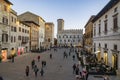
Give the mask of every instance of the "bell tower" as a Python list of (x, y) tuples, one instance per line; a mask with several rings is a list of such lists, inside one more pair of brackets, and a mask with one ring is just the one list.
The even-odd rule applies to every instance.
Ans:
[(64, 30), (64, 20), (62, 19), (58, 19), (57, 22), (57, 33), (58, 33), (63, 30)]

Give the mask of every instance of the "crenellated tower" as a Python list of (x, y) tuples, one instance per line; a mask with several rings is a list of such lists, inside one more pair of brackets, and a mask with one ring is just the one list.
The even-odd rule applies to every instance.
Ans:
[(58, 33), (63, 30), (64, 30), (64, 20), (62, 19), (58, 19), (57, 22), (57, 33)]

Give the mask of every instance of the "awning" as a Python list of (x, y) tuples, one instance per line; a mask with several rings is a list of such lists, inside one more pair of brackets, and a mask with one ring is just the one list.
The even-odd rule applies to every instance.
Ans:
[(97, 52), (93, 52), (96, 54), (100, 52), (101, 51), (95, 51)]

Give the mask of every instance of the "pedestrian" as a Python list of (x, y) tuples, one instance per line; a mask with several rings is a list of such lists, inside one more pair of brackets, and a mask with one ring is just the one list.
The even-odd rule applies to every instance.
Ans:
[(76, 68), (76, 64), (74, 62), (73, 69), (73, 75), (75, 72)]
[(34, 68), (35, 64), (35, 60), (33, 59), (31, 63), (32, 69)]
[(82, 74), (83, 80), (86, 80), (86, 73), (87, 73), (85, 69), (83, 68)]
[(79, 80), (79, 67), (76, 67), (75, 74), (76, 72), (76, 80)]
[(44, 71), (42, 67), (40, 73), (42, 77), (44, 75)]
[(46, 61), (44, 61), (44, 65), (46, 68)]
[(44, 61), (41, 61), (42, 67), (44, 67)]
[(75, 55), (71, 56), (73, 57), (73, 60), (75, 60)]
[(71, 54), (71, 52), (69, 52), (69, 57)]
[(79, 75), (79, 67), (76, 67), (75, 71), (76, 75)]
[(87, 72), (86, 70), (86, 80), (88, 80), (89, 74), (88, 70)]
[(40, 60), (40, 54), (38, 57), (38, 63)]
[(66, 57), (66, 53), (65, 50), (63, 56), (64, 54), (64, 59)]
[(37, 77), (37, 73), (39, 70), (37, 67), (37, 65), (35, 65), (34, 69), (35, 77)]
[(12, 55), (12, 63), (14, 63), (14, 55)]
[(25, 72), (27, 77), (29, 76), (29, 66), (26, 66)]
[(80, 71), (79, 75), (81, 76), (79, 76), (80, 80), (82, 79), (82, 73)]
[(52, 54), (50, 52), (50, 59), (52, 59)]

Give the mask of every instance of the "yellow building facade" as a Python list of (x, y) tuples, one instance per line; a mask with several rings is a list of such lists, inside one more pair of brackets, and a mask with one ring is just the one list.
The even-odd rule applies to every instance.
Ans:
[(90, 54), (92, 51), (92, 44), (93, 40), (92, 42), (93, 34), (93, 25), (92, 21), (95, 16), (91, 16), (84, 28), (85, 28), (85, 33), (84, 38), (85, 42), (83, 43), (85, 43), (85, 47)]
[(50, 22), (46, 22), (48, 23), (45, 23), (45, 48), (47, 48), (48, 49), (54, 45), (54, 24)]

